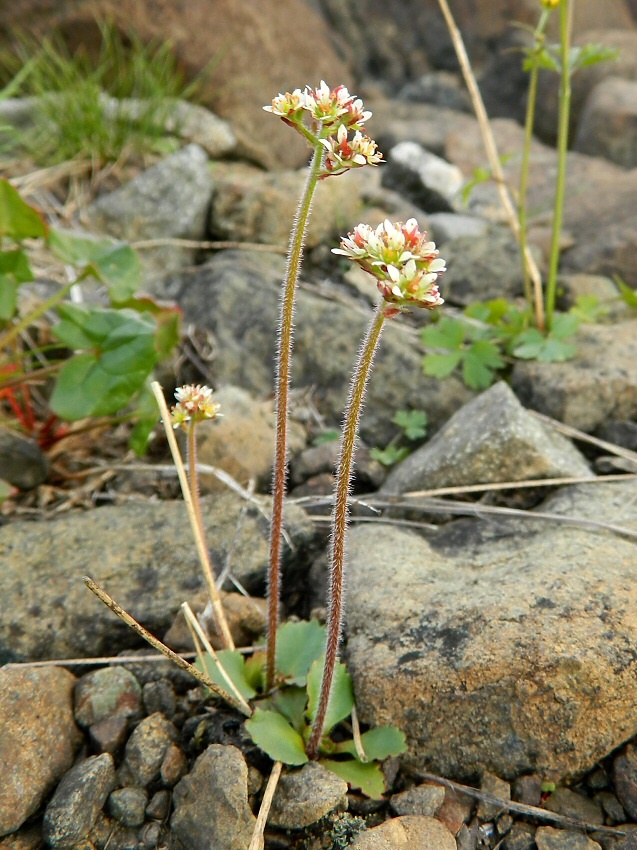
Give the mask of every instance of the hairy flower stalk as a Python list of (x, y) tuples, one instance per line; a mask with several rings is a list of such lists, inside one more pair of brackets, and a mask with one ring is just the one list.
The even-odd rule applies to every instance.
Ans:
[(375, 229), (362, 224), (341, 241), (341, 247), (332, 251), (352, 260), (375, 277), (382, 299), (377, 307), (359, 352), (350, 387), (348, 402), (344, 416), (343, 433), (338, 463), (332, 522), (326, 656), (317, 710), (307, 747), (307, 755), (312, 759), (318, 755), (338, 656), (342, 628), (346, 538), (356, 438), (367, 385), (385, 321), (414, 306), (433, 310), (443, 303), (436, 282), (438, 275), (445, 270), (445, 262), (438, 255), (434, 243), (428, 241), (413, 218), (404, 224), (385, 221)]
[(275, 371), (276, 379), (275, 398), (276, 426), (269, 570), (268, 575), (268, 608), (266, 685), (269, 690), (274, 684), (276, 649), (276, 633), (279, 622), (283, 510), (286, 487), (287, 455), (287, 431), (295, 291), (302, 260), (304, 242), (314, 193), (319, 180), (366, 164), (375, 165), (383, 159), (373, 141), (362, 135), (360, 129), (371, 113), (364, 111), (362, 102), (352, 96), (343, 85), (332, 89), (322, 81), (320, 86), (278, 95), (265, 110), (277, 116), (304, 136), (314, 150), (291, 235), (284, 285), (281, 294)]

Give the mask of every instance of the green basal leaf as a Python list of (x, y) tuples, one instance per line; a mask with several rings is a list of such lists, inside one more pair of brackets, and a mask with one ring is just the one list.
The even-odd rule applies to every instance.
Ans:
[(571, 48), (569, 58), (569, 66), (571, 73), (586, 67), (603, 62), (617, 60), (620, 55), (620, 51), (615, 48), (610, 48), (600, 44), (590, 43), (580, 46)]
[(277, 631), (276, 656), (275, 665), (278, 679), (294, 685), (304, 686), (308, 672), (314, 661), (322, 655), (325, 649), (326, 637), (326, 628), (315, 619), (308, 621), (290, 622), (282, 624)]
[(305, 721), (305, 713), (308, 697), (305, 687), (287, 686), (276, 691), (271, 700), (272, 707), (286, 718), (297, 732), (302, 735), (306, 726)]
[(402, 461), (410, 454), (410, 450), (406, 447), (401, 447), (390, 444), (384, 450), (376, 447), (370, 449), (370, 457), (385, 466), (392, 466)]
[(141, 267), (137, 253), (127, 244), (105, 237), (96, 237), (89, 234), (80, 234), (51, 227), (47, 241), (52, 252), (64, 262), (81, 267), (105, 283), (108, 288), (111, 301), (117, 305), (122, 304), (132, 297), (140, 284), (141, 276)]
[(511, 304), (505, 299), (495, 299), (485, 302), (475, 302), (464, 309), (464, 315), (487, 324), (497, 325), (513, 309)]
[(245, 661), (244, 674), (245, 678), (249, 685), (257, 692), (263, 692), (265, 685), (265, 676), (266, 654), (264, 651), (256, 651)]
[(19, 284), (10, 276), (5, 274), (0, 274), (0, 321), (8, 321), (14, 316), (17, 310), (17, 293)]
[(492, 384), (496, 377), (494, 369), (489, 363), (487, 359), (483, 357), (479, 351), (475, 351), (473, 345), (472, 348), (466, 351), (463, 359), (462, 372), (464, 381), (467, 386), (473, 389), (486, 389)]
[(608, 305), (602, 303), (597, 295), (591, 294), (589, 295), (579, 295), (576, 300), (575, 304), (569, 312), (573, 313), (581, 323), (594, 323), (610, 312)]
[(255, 744), (259, 747), (274, 761), (279, 761), (289, 765), (301, 765), (309, 762), (305, 751), (303, 739), (281, 714), (275, 711), (256, 709), (251, 718), (245, 721), (245, 726)]
[(89, 349), (89, 353), (75, 355), (62, 366), (50, 403), (53, 411), (63, 419), (74, 420), (90, 416), (111, 416), (124, 408), (142, 387), (157, 361), (154, 339), (155, 325), (153, 318), (126, 310), (106, 310), (99, 308), (83, 308), (67, 304), (57, 307), (64, 320), (53, 328), (54, 334), (63, 342), (73, 349)]
[(402, 429), (407, 439), (412, 440), (416, 440), (426, 435), (428, 418), (426, 413), (421, 410), (398, 410), (392, 419), (392, 422)]
[(118, 305), (118, 308), (129, 308), (139, 313), (147, 313), (154, 318), (157, 326), (156, 337), (156, 347), (159, 359), (163, 359), (169, 355), (179, 342), (182, 313), (181, 309), (174, 305), (161, 303), (148, 296), (133, 297)]
[(579, 328), (580, 324), (580, 319), (574, 312), (567, 313), (556, 313), (553, 318), (550, 331), (548, 335), (549, 338), (562, 339), (569, 337), (574, 336)]
[(537, 357), (538, 360), (544, 362), (562, 362), (570, 359), (577, 353), (577, 346), (574, 344), (562, 339), (556, 339), (550, 336), (545, 341), (544, 345)]
[(619, 275), (614, 275), (613, 279), (619, 290), (620, 296), (625, 303), (632, 308), (637, 309), (637, 291), (632, 289), (629, 285), (624, 282)]
[[(245, 675), (245, 659), (241, 652), (234, 650), (221, 650), (216, 653), (219, 663), (242, 696), (247, 700), (256, 696), (256, 691), (252, 688)], [(214, 683), (228, 691), (228, 684), (217, 663), (207, 652), (204, 656), (205, 666), (205, 671)], [(201, 660), (197, 659), (195, 666), (202, 671)]]
[(421, 331), (421, 338), (424, 345), (431, 348), (454, 350), (460, 348), (465, 338), (466, 330), (466, 324), (459, 320), (444, 317), (435, 324), (428, 325)]
[(321, 445), (325, 443), (332, 442), (339, 440), (341, 435), (340, 430), (336, 429), (329, 429), (317, 435), (312, 442), (313, 445), (317, 446)]
[[(339, 661), (335, 667), (330, 698), (325, 719), (324, 732), (325, 736), (329, 735), (330, 731), (340, 722), (349, 716), (354, 706), (354, 696), (351, 678), (344, 664)], [(308, 708), (307, 714), (311, 724), (314, 720), (318, 706), (324, 662), (324, 655), (313, 663), (307, 676)]]
[(424, 355), (422, 363), (424, 374), (428, 376), (443, 379), (451, 374), (463, 359), (463, 351), (459, 350), (443, 354), (428, 354)]
[(18, 241), (28, 238), (46, 237), (48, 226), (38, 211), (23, 200), (17, 190), (5, 179), (0, 179), (0, 238), (5, 236)]
[(364, 794), (373, 799), (380, 799), (386, 790), (385, 778), (382, 772), (380, 764), (371, 762), (364, 764), (355, 760), (338, 761), (330, 759), (320, 759), (319, 763), (355, 788), (360, 789)]
[(138, 457), (144, 456), (150, 436), (158, 420), (158, 412), (157, 403), (151, 388), (149, 380), (147, 378), (138, 395), (133, 413), (136, 420), (129, 439), (129, 445)]
[(520, 334), (514, 342), (512, 349), (513, 356), (519, 359), (535, 359), (541, 350), (544, 343), (544, 337), (540, 331), (535, 328), (531, 328)]
[[(366, 763), (370, 761), (381, 761), (390, 756), (398, 755), (406, 751), (407, 747), (405, 734), (395, 727), (388, 726), (374, 727), (361, 735), (361, 743), (367, 759)], [(357, 759), (357, 751), (353, 740), (348, 740), (335, 744), (334, 753), (347, 753)]]
[(22, 248), (0, 252), (0, 320), (10, 320), (17, 311), (17, 292), (21, 283), (33, 280), (33, 275), (26, 254)]

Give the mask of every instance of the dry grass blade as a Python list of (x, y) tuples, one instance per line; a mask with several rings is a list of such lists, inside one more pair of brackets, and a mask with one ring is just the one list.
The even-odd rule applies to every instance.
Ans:
[[(244, 706), (210, 679), (206, 674), (200, 671), (160, 641), (150, 633), (116, 602), (111, 596), (88, 577), (84, 577), (83, 580), (87, 586), (105, 605), (142, 638), (176, 664), (181, 669), (189, 673), (230, 705), (239, 710), (242, 714), (246, 714)], [(251, 710), (246, 715), (250, 716)]]
[(543, 423), (551, 427), (562, 434), (590, 444), (609, 452), (615, 455), (637, 463), (637, 452), (632, 451), (623, 447), (592, 436), (580, 430), (533, 410), (527, 410), (530, 414)]
[[(567, 515), (494, 506), (479, 504), (471, 504), (440, 499), (427, 499), (417, 503), (395, 499), (382, 500), (375, 499), (370, 501), (377, 506), (388, 508), (397, 506), (414, 510), (420, 510), (424, 512), (443, 513), (472, 516), (490, 515), (517, 518), (528, 520), (551, 521), (580, 527), (597, 529), (611, 532), (628, 538), (637, 540), (637, 530), (583, 517), (572, 517)], [(403, 499), (411, 494), (404, 494)]]
[(427, 772), (418, 772), (419, 779), (439, 784), (463, 795), (470, 796), (483, 802), (499, 806), (504, 810), (552, 823), (567, 828), (579, 829), (611, 836), (619, 837), (628, 834), (620, 829), (592, 824), (577, 819), (562, 815), (540, 808), (503, 799), (491, 794)]
[(264, 794), (259, 811), (252, 838), (248, 850), (262, 850), (264, 843), (263, 835), (274, 795), (282, 770), (282, 762), (278, 761), (274, 763)]
[(227, 648), (234, 649), (234, 643), (221, 602), (207, 548), (206, 543), (202, 535), (197, 513), (194, 506), (192, 493), (177, 443), (162, 389), (158, 382), (154, 381), (151, 386), (159, 408), (162, 421), (180, 483), (197, 551), (209, 594), (218, 631), (224, 643)]

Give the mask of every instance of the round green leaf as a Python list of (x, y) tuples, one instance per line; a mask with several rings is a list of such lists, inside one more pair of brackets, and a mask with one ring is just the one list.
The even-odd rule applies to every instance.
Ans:
[(17, 241), (28, 238), (45, 237), (48, 227), (38, 211), (25, 202), (14, 187), (6, 179), (0, 179), (0, 237), (7, 236)]
[[(328, 735), (331, 729), (350, 715), (354, 704), (354, 698), (351, 678), (344, 664), (338, 662), (335, 668), (332, 683), (332, 687), (325, 720), (324, 735)], [(309, 698), (308, 707), (308, 712), (311, 722), (315, 718), (318, 706), (324, 662), (324, 656), (313, 662), (307, 677), (307, 689)]]
[(276, 666), (277, 676), (290, 684), (305, 685), (307, 674), (313, 662), (322, 655), (325, 649), (326, 637), (326, 629), (315, 619), (308, 621), (288, 622), (281, 625), (277, 631), (276, 656)]
[(373, 799), (380, 799), (386, 790), (385, 779), (379, 763), (368, 763), (364, 764), (355, 760), (338, 761), (327, 759), (322, 759), (318, 762), (355, 788), (359, 788), (364, 794)]
[(296, 732), (283, 716), (277, 712), (268, 710), (256, 709), (252, 717), (245, 721), (245, 726), (255, 744), (261, 748), (271, 759), (291, 765), (301, 765), (308, 762), (308, 758), (305, 752), (303, 740), (300, 734)]

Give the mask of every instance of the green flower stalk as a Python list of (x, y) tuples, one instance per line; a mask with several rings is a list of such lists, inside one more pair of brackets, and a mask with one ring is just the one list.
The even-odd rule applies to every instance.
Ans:
[(348, 402), (344, 416), (343, 433), (337, 469), (332, 525), (328, 602), (328, 631), (326, 653), (318, 706), (306, 751), (310, 758), (316, 758), (322, 738), (342, 631), (346, 536), (349, 511), (348, 504), (351, 487), (356, 438), (367, 385), (385, 321), (412, 307), (420, 307), (431, 310), (443, 304), (436, 282), (438, 275), (445, 270), (445, 261), (440, 258), (433, 242), (427, 241), (425, 234), (420, 232), (414, 218), (404, 224), (385, 221), (375, 229), (362, 224), (341, 241), (341, 247), (332, 251), (355, 262), (375, 278), (382, 296), (361, 347), (352, 378)]
[(371, 114), (363, 109), (362, 101), (353, 97), (343, 85), (332, 89), (322, 81), (320, 86), (278, 95), (265, 110), (279, 117), (303, 136), (311, 146), (313, 154), (291, 235), (284, 285), (281, 293), (275, 373), (276, 377), (275, 398), (276, 424), (272, 511), (268, 581), (268, 614), (266, 680), (269, 690), (274, 684), (277, 627), (279, 622), (283, 509), (286, 487), (287, 457), (287, 432), (295, 292), (301, 265), (305, 238), (314, 193), (319, 180), (365, 165), (375, 165), (383, 160), (374, 141), (362, 134), (361, 127)]
[(566, 183), (566, 168), (568, 145), (569, 122), (571, 98), (571, 79), (572, 71), (570, 57), (571, 27), (571, 5), (568, 0), (559, 0), (560, 28), (560, 73), (561, 77), (559, 97), (559, 117), (557, 147), (558, 161), (551, 244), (548, 277), (546, 289), (546, 328), (550, 331), (555, 307), (560, 246)]

